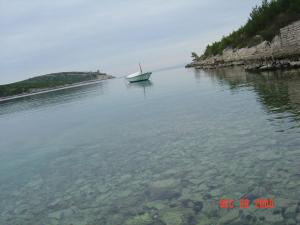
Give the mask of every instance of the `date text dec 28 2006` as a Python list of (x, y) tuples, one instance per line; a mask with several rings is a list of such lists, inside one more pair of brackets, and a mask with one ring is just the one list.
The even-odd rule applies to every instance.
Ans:
[[(255, 209), (256, 208), (266, 209), (271, 208), (275, 208), (275, 201), (272, 199), (258, 198), (260, 199), (256, 199), (253, 201)], [(219, 203), (219, 207), (223, 209), (232, 209), (236, 207), (237, 205), (234, 199), (220, 199)], [(238, 203), (239, 203), (238, 207), (242, 209), (249, 208), (252, 202), (248, 199), (244, 198), (246, 199), (240, 199)]]

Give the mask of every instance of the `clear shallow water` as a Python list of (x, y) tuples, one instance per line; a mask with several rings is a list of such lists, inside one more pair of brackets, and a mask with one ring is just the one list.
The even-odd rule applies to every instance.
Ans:
[[(54, 92), (0, 103), (0, 224), (11, 225), (61, 225), (99, 225), (148, 225), (152, 224), (165, 225), (193, 224), (197, 225), (224, 224), (296, 224), (300, 219), (300, 120), (300, 73), (286, 74), (279, 73), (247, 74), (238, 68), (204, 72), (180, 68), (154, 73), (151, 82), (128, 84), (122, 79), (111, 80), (88, 86)], [(240, 210), (238, 206), (233, 209), (219, 209), (219, 198), (229, 198), (237, 201), (244, 196), (252, 200), (256, 198), (273, 198), (277, 209), (258, 209), (252, 208)]]

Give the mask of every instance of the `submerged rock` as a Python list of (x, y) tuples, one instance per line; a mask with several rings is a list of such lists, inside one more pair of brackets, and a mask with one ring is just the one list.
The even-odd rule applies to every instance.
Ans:
[(284, 223), (287, 225), (296, 225), (297, 224), (295, 220), (290, 218), (291, 219), (289, 219)]
[(177, 198), (181, 195), (179, 191), (176, 190), (179, 183), (177, 180), (173, 179), (165, 179), (167, 180), (162, 180), (156, 181), (150, 184), (148, 188), (146, 193), (148, 194), (150, 198), (154, 200), (163, 199), (168, 199)]
[(226, 216), (221, 217), (221, 219), (219, 221), (220, 224), (229, 224), (235, 220), (239, 218), (239, 210), (237, 209), (232, 209), (226, 214), (224, 215)]
[(256, 211), (261, 215), (259, 216), (264, 216), (266, 222), (273, 223), (278, 223), (283, 222), (284, 219), (281, 214), (274, 214), (271, 210), (267, 209), (263, 210), (263, 209), (258, 210), (260, 211)]
[(203, 203), (199, 201), (194, 201), (193, 204), (194, 202), (193, 210), (197, 213), (201, 212), (201, 211), (203, 207)]
[(295, 218), (297, 215), (297, 206), (295, 205), (287, 208), (286, 209), (284, 212), (284, 217), (287, 218)]
[(193, 209), (193, 210), (197, 215), (200, 211), (201, 213), (201, 211), (203, 207), (203, 202), (199, 201), (194, 201), (190, 199), (185, 199), (181, 201), (181, 203), (182, 207), (186, 208), (190, 208)]
[(169, 211), (165, 213), (162, 216), (162, 221), (167, 225), (183, 225), (184, 221), (183, 219), (183, 215), (179, 212), (175, 211)]
[(256, 198), (257, 199), (262, 195), (259, 193), (251, 193), (244, 195), (240, 198), (243, 199), (247, 199), (251, 201), (249, 202), (253, 202)]
[(269, 151), (264, 151), (266, 152), (262, 152), (257, 154), (257, 158), (262, 161), (270, 161), (277, 160), (281, 158), (281, 155), (275, 152)]
[(151, 217), (149, 213), (144, 213), (146, 214), (139, 215), (132, 218), (126, 221), (125, 225), (151, 225), (154, 221), (152, 217)]
[(58, 220), (61, 218), (62, 212), (61, 211), (58, 211), (51, 213), (48, 215), (50, 219), (51, 218)]
[(208, 225), (217, 224), (217, 222), (215, 218), (210, 218), (205, 215), (201, 215), (198, 219), (198, 220), (196, 224), (197, 225)]
[(168, 206), (166, 205), (161, 202), (157, 201), (152, 201), (154, 202), (150, 202), (145, 205), (149, 208), (153, 208), (157, 210), (161, 210), (165, 208), (166, 207)]
[(115, 225), (113, 224), (123, 224), (125, 219), (124, 220), (124, 216), (119, 214), (114, 214), (116, 215), (112, 215), (109, 219), (108, 217), (107, 224)]

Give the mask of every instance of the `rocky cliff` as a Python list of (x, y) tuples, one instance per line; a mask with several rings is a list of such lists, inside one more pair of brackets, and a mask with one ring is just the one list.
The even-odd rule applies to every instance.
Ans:
[(282, 28), (277, 36), (275, 36), (271, 42), (264, 41), (257, 45), (250, 47), (238, 49), (234, 49), (228, 48), (223, 51), (222, 55), (218, 55), (202, 60), (197, 60), (186, 66), (188, 67), (192, 67), (208, 69), (212, 68), (229, 66), (236, 65), (245, 65), (245, 68), (250, 70), (255, 69), (261, 70), (281, 68), (288, 67), (296, 67), (300, 66), (300, 20)]

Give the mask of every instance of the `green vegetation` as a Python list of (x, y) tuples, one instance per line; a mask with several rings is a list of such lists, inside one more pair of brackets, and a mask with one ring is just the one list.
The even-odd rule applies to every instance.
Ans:
[(199, 57), (194, 51), (193, 53), (192, 51), (191, 56), (194, 62), (195, 61), (199, 59)]
[(42, 89), (53, 88), (65, 85), (68, 85), (80, 82), (87, 81), (96, 80), (99, 75), (105, 75), (98, 72), (62, 72), (60, 73), (55, 73), (39, 76), (22, 81), (9, 84), (5, 85), (0, 85), (0, 97), (5, 97), (24, 93), (28, 93), (36, 91)]
[(205, 51), (201, 58), (204, 59), (208, 57), (213, 55), (222, 54), (223, 50), (227, 48), (235, 48), (250, 47), (255, 45), (259, 43), (264, 40), (271, 41), (274, 36), (278, 34), (281, 28), (295, 21), (300, 19), (300, 0), (263, 0), (261, 5), (254, 7), (246, 24), (230, 34), (230, 35), (223, 37), (221, 41), (215, 42), (212, 44), (207, 46)]

